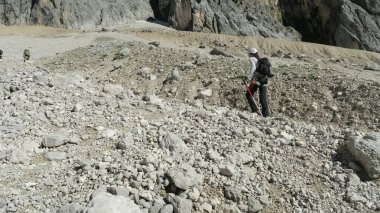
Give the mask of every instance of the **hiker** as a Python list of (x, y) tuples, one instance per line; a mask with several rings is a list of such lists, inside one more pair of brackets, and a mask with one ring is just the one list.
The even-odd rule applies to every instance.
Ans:
[(25, 49), (23, 54), (24, 60), (24, 62), (28, 61), (30, 58), (30, 53), (29, 49)]
[(246, 97), (253, 113), (259, 113), (258, 107), (253, 98), (254, 93), (259, 89), (259, 98), (262, 109), (261, 111), (263, 116), (265, 117), (269, 116), (269, 109), (267, 95), (267, 91), (268, 77), (273, 77), (270, 68), (270, 61), (266, 58), (260, 58), (257, 49), (253, 48), (249, 48), (248, 53), (249, 59), (251, 64), (251, 68), (248, 73), (247, 77), (251, 84), (247, 88)]
[(3, 55), (3, 50), (0, 49), (0, 59), (2, 59)]

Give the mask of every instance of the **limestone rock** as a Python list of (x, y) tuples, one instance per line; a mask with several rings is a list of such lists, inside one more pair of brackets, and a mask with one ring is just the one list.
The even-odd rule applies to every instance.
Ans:
[(194, 169), (194, 168), (187, 164), (183, 164), (180, 169), (172, 169), (167, 172), (167, 175), (170, 179), (173, 184), (177, 187), (184, 190), (188, 189), (194, 185), (198, 185), (203, 183), (203, 175), (197, 173)]
[(358, 137), (350, 139), (348, 142), (348, 148), (350, 151), (361, 164), (364, 168), (370, 178), (380, 178), (380, 132), (370, 132), (363, 138)]
[(61, 130), (58, 130), (49, 134), (47, 138), (42, 142), (42, 145), (45, 147), (51, 148), (52, 147), (57, 147), (62, 145), (67, 142), (69, 138), (68, 135), (68, 131), (64, 129), (59, 129)]
[(60, 152), (52, 151), (54, 152), (50, 152), (46, 153), (45, 158), (48, 160), (52, 161), (57, 160), (57, 161), (64, 160), (66, 157), (66, 153), (64, 152)]
[(172, 206), (173, 204), (174, 213), (191, 213), (192, 211), (192, 201), (178, 196), (175, 196), (171, 201)]
[(92, 213), (106, 213), (104, 212), (111, 213), (141, 213), (140, 209), (133, 201), (126, 197), (122, 196), (115, 196), (105, 192), (100, 192), (90, 201), (85, 210), (85, 212)]
[(103, 87), (103, 92), (107, 94), (116, 95), (120, 94), (120, 93), (124, 92), (124, 89), (122, 85), (116, 84), (108, 84)]
[(185, 154), (189, 152), (190, 151), (189, 149), (181, 138), (176, 135), (176, 134), (169, 132), (160, 140), (160, 144), (161, 148), (165, 148), (170, 150), (172, 152), (178, 154)]

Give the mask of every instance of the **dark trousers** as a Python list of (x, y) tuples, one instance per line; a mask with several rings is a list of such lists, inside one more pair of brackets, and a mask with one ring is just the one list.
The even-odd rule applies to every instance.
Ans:
[[(255, 84), (255, 85), (249, 87), (251, 93), (250, 94), (247, 90), (246, 95), (246, 97), (251, 108), (252, 112), (256, 112), (259, 110), (257, 105), (252, 97), (258, 88), (259, 90), (259, 98), (262, 109), (262, 115), (265, 117), (269, 116), (269, 111), (267, 95), (267, 87), (265, 84), (259, 86)], [(252, 96), (250, 95), (252, 94)]]

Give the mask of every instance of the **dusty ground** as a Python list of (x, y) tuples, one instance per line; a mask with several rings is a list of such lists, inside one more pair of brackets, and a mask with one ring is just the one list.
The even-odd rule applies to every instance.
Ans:
[[(363, 129), (379, 129), (380, 106), (379, 101), (380, 71), (363, 70), (367, 63), (375, 63), (380, 60), (380, 55), (375, 53), (331, 47), (331, 46), (256, 38), (245, 38), (229, 36), (184, 32), (175, 32), (159, 26), (159, 29), (147, 24), (145, 28), (139, 28), (117, 29), (112, 32), (97, 32), (85, 33), (76, 40), (72, 39), (70, 45), (64, 45), (65, 36), (48, 39), (58, 43), (55, 50), (48, 49), (45, 53), (50, 55), (60, 50), (65, 50), (87, 44), (92, 41), (101, 46), (88, 46), (65, 53), (39, 63), (53, 71), (69, 73), (74, 72), (79, 72), (90, 79), (95, 79), (100, 82), (108, 82), (121, 83), (127, 88), (135, 90), (141, 94), (153, 94), (169, 98), (175, 98), (192, 103), (198, 98), (200, 88), (207, 89), (212, 89), (214, 95), (206, 100), (209, 104), (220, 106), (229, 106), (244, 110), (248, 110), (244, 95), (244, 88), (239, 80), (230, 79), (241, 74), (249, 68), (245, 54), (247, 47), (256, 46), (265, 56), (270, 57), (276, 77), (272, 79), (269, 87), (272, 116), (286, 116), (300, 120), (325, 124), (330, 123), (337, 126), (352, 127)], [(233, 58), (214, 56), (209, 55), (210, 50), (216, 46), (223, 47)], [(136, 75), (143, 66), (149, 68), (149, 75), (153, 75), (157, 80), (149, 80), (149, 76), (143, 77)], [(115, 60), (115, 56), (126, 47), (130, 52), (126, 57)], [(175, 69), (181, 77), (178, 82), (172, 83), (169, 79)], [(147, 43), (154, 41), (159, 42), (159, 48)], [(280, 50), (280, 57), (271, 57)], [(113, 69), (121, 65), (122, 69)]]
[[(58, 176), (66, 174), (73, 179), (78, 178), (70, 163), (85, 155), (98, 160), (106, 156), (119, 156), (135, 158), (133, 162), (138, 163), (150, 153), (137, 153), (132, 157), (124, 153), (117, 153), (112, 144), (96, 138), (99, 133), (81, 123), (81, 119), (90, 119), (94, 127), (100, 125), (125, 131), (148, 120), (150, 125), (145, 134), (153, 134), (149, 128), (154, 129), (154, 123), (164, 119), (175, 132), (190, 134), (194, 131), (192, 148), (205, 156), (210, 145), (227, 156), (231, 154), (230, 140), (237, 144), (236, 151), (240, 152), (253, 144), (247, 142), (250, 135), (236, 139), (233, 132), (227, 137), (223, 133), (233, 131), (233, 126), (243, 132), (245, 127), (250, 126), (260, 129), (263, 133), (272, 128), (289, 131), (298, 137), (297, 142), (304, 141), (308, 145), (289, 146), (278, 148), (267, 145), (276, 135), (265, 135), (253, 140), (263, 147), (262, 151), (247, 154), (260, 159), (243, 166), (257, 168), (263, 179), (274, 181), (269, 190), (273, 202), (264, 210), (275, 213), (278, 209), (288, 212), (297, 204), (338, 212), (345, 208), (355, 209), (355, 204), (348, 204), (343, 195), (335, 196), (336, 189), (344, 195), (346, 189), (334, 183), (335, 174), (327, 174), (325, 164), (331, 165), (343, 174), (348, 165), (341, 166), (339, 161), (330, 159), (336, 157), (336, 146), (343, 141), (343, 129), (367, 130), (380, 130), (380, 71), (363, 70), (366, 63), (380, 61), (380, 54), (319, 45), (262, 39), (181, 32), (175, 32), (161, 26), (137, 23), (126, 29), (116, 29), (109, 32), (79, 32), (40, 27), (12, 27), (0, 28), (0, 48), (6, 52), (2, 62), (27, 70), (36, 67), (52, 78), (64, 78), (71, 83), (80, 85), (73, 90), (60, 91), (63, 96), (69, 91), (65, 99), (50, 98), (54, 100), (53, 105), (41, 106), (57, 114), (56, 120), (71, 110), (74, 103), (66, 100), (82, 102), (80, 94), (84, 91), (91, 99), (87, 106), (92, 108), (85, 111), (90, 117), (72, 115), (62, 120), (80, 135), (84, 132), (92, 137), (82, 142), (80, 146), (69, 145), (56, 149), (72, 154), (66, 162), (54, 164), (54, 170)], [(245, 49), (252, 46), (257, 48), (272, 60), (276, 76), (270, 84), (271, 120), (254, 117), (249, 122), (232, 113), (248, 111), (244, 96), (244, 89), (240, 81), (231, 79), (248, 68)], [(96, 96), (106, 83), (120, 84), (137, 97), (147, 95), (156, 95), (168, 101), (179, 100), (181, 104), (175, 102), (163, 111), (154, 106), (146, 105), (140, 100), (115, 100), (102, 95)], [(52, 166), (45, 161), (41, 153), (33, 153), (32, 162), (38, 168), (30, 167), (24, 173), (20, 164), (20, 172), (13, 174), (12, 164), (4, 164), (5, 177), (14, 176), (21, 179), (32, 177), (30, 181), (38, 182), (43, 170)], [(224, 107), (231, 108), (232, 115), (220, 116), (212, 128), (202, 128), (203, 124), (214, 119), (213, 114)], [(154, 150), (156, 141), (153, 136), (139, 139), (140, 149)], [(210, 56), (209, 51), (215, 46), (222, 46), (235, 57)], [(25, 47), (32, 48), (32, 65), (22, 63), (22, 51)], [(189, 121), (178, 120), (178, 113), (169, 109), (180, 109), (189, 107)], [(370, 194), (376, 192), (379, 182), (361, 182), (371, 190), (364, 191)], [(207, 139), (209, 134), (220, 134), (214, 128), (221, 128), (221, 143)], [(222, 195), (221, 185), (210, 184), (206, 186), (216, 191), (209, 192)], [(200, 97), (199, 93), (209, 88), (214, 93), (209, 97)], [(42, 133), (35, 131), (39, 142), (49, 132), (44, 128)], [(86, 182), (82, 188), (87, 194), (92, 192), (91, 184)], [(330, 191), (332, 198), (319, 198), (323, 190)], [(310, 196), (304, 193), (304, 187), (318, 195), (309, 200)], [(205, 105), (205, 110), (197, 113), (200, 99)], [(271, 57), (278, 50), (289, 57)], [(114, 58), (126, 48), (129, 52), (121, 58)], [(65, 194), (65, 202), (75, 201), (75, 197)], [(70, 192), (79, 196), (81, 189), (72, 188)], [(271, 174), (271, 169), (279, 181), (266, 177)], [(186, 130), (182, 129), (181, 121), (189, 124)], [(147, 43), (158, 40), (159, 47)], [(80, 204), (86, 203), (86, 198), (81, 195)], [(43, 89), (37, 96), (45, 99)], [(87, 81), (94, 84), (85, 90)], [(16, 188), (20, 183), (13, 181), (12, 186)], [(361, 204), (356, 209), (369, 209)], [(180, 112), (181, 120), (185, 116), (186, 112)], [(306, 132), (297, 121), (303, 122)], [(275, 162), (286, 162), (286, 167)], [(57, 127), (51, 124), (49, 131)], [(84, 78), (75, 79), (76, 74)], [(306, 173), (307, 178), (303, 178), (302, 173)], [(298, 188), (298, 183), (302, 183), (302, 187)], [(317, 128), (310, 126), (313, 122)], [(290, 180), (293, 185), (285, 183)], [(125, 165), (121, 158), (120, 164)]]

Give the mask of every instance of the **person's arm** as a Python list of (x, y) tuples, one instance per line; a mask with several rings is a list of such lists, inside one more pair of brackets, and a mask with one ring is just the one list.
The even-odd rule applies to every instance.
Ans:
[(249, 71), (247, 76), (248, 80), (251, 80), (253, 78), (254, 74), (254, 71), (255, 73), (257, 67), (256, 66), (258, 60), (256, 58), (252, 57), (250, 59), (251, 65), (251, 69)]

